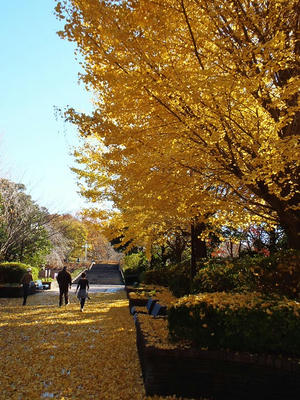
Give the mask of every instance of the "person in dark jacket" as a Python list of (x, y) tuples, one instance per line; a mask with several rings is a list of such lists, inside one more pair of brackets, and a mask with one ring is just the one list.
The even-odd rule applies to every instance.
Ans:
[(27, 271), (22, 278), (21, 282), (23, 286), (23, 305), (26, 305), (27, 299), (29, 292), (30, 282), (34, 280), (33, 279), (31, 271), (32, 271), (31, 268), (28, 268)]
[[(80, 307), (81, 305), (80, 311), (83, 312), (84, 305), (87, 297), (88, 298), (89, 298), (88, 294), (89, 286), (89, 282), (87, 278), (86, 277), (86, 273), (82, 273), (81, 276), (81, 278), (79, 279), (75, 293), (78, 291), (78, 292), (77, 296), (80, 302)], [(78, 290), (79, 288), (79, 292)]]
[(62, 306), (63, 300), (63, 296), (65, 300), (65, 305), (69, 304), (68, 296), (68, 292), (69, 288), (71, 289), (72, 280), (71, 275), (67, 270), (65, 265), (62, 270), (58, 273), (57, 278), (56, 277), (59, 287), (59, 306)]

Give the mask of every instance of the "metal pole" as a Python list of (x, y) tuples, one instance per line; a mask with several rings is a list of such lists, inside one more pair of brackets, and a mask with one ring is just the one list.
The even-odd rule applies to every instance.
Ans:
[(87, 260), (87, 252), (88, 246), (87, 242), (85, 242), (85, 263)]

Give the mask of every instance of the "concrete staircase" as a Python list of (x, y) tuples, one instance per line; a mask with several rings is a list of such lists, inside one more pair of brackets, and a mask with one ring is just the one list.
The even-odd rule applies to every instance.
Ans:
[[(119, 270), (119, 264), (115, 263), (97, 263), (92, 266), (90, 270), (87, 271), (87, 278), (89, 281), (90, 285), (96, 284), (97, 285), (123, 285), (124, 283), (121, 274)], [(77, 283), (80, 278), (79, 276), (74, 283)]]

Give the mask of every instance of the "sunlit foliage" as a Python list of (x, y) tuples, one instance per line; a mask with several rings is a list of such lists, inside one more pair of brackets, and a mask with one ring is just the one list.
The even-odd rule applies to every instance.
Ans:
[(123, 214), (115, 219), (114, 227), (118, 230), (127, 227), (126, 238), (137, 237), (148, 245), (165, 232), (188, 223), (193, 216), (214, 226), (228, 225), (239, 227), (262, 220), (270, 225), (279, 223), (286, 230), (290, 247), (299, 248), (299, 160), (298, 137), (300, 129), (299, 92), (299, 9), (297, 0), (241, 1), (172, 0), (84, 1), (68, 0), (57, 4), (56, 11), (58, 16), (66, 22), (61, 37), (75, 42), (83, 58), (84, 73), (81, 78), (95, 96), (95, 111), (90, 115), (80, 114), (70, 108), (66, 114), (68, 119), (76, 124), (84, 140), (83, 148), (74, 153), (80, 165), (76, 172), (86, 181), (81, 193), (96, 202), (109, 198)]

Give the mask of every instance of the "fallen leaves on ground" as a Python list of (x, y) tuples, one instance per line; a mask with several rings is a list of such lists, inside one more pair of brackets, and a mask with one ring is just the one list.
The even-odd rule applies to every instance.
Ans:
[(157, 286), (144, 284), (140, 285), (138, 289), (134, 288), (133, 291), (129, 292), (128, 297), (133, 300), (138, 299), (143, 299), (147, 300), (150, 297), (155, 300), (157, 300), (160, 304), (164, 305), (169, 306), (177, 301), (177, 297), (173, 296), (169, 289), (165, 287), (156, 285)]
[[(0, 299), (0, 345), (1, 355), (0, 400), (29, 400), (53, 398), (63, 400), (75, 399), (120, 400), (146, 399), (136, 345), (136, 334), (134, 322), (128, 311), (128, 303), (124, 291), (113, 293), (95, 293), (87, 304), (83, 313), (80, 312), (79, 304), (74, 295), (72, 295), (68, 306), (57, 307), (58, 297), (50, 293), (41, 293), (28, 297), (28, 305), (21, 307), (22, 299)], [(152, 399), (173, 399), (173, 396), (163, 397), (156, 396)]]

